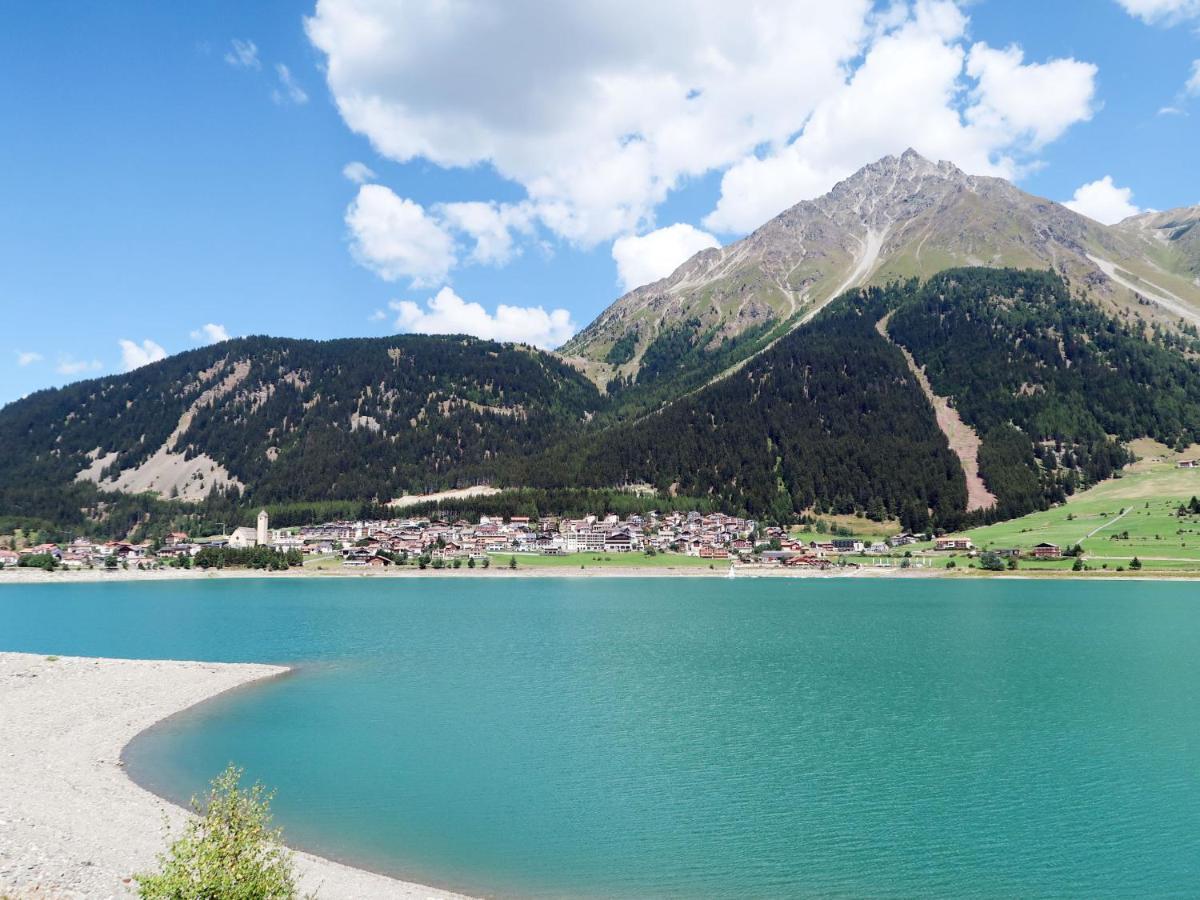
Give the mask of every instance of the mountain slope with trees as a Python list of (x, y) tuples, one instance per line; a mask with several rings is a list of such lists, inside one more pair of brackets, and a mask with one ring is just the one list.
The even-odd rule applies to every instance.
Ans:
[(545, 446), (582, 422), (602, 401), (593, 384), (552, 355), (525, 347), (467, 338), (408, 335), (382, 339), (352, 339), (321, 342), (255, 337), (229, 341), (175, 356), (131, 372), (35, 393), (0, 410), (0, 516), (63, 521), (112, 516), (117, 506), (133, 517), (146, 514), (149, 498), (129, 508), (128, 495), (148, 490), (162, 501), (280, 503), (302, 501), (386, 501), (392, 497), (494, 480), (532, 447)]
[[(974, 268), (947, 271), (924, 283), (911, 279), (847, 294), (808, 325), (784, 337), (734, 373), (650, 414), (558, 448), (528, 470), (529, 482), (604, 485), (642, 481), (691, 495), (716, 497), (722, 507), (785, 521), (810, 512), (863, 513), (873, 518), (898, 517), (908, 528), (947, 528), (1019, 515), (1061, 500), (1078, 489), (1112, 476), (1130, 457), (1123, 442), (1149, 436), (1175, 446), (1186, 446), (1200, 437), (1200, 344), (1193, 330), (1176, 331), (1151, 325), (1136, 316), (1108, 316), (1053, 272)], [(933, 411), (901, 354), (874, 326), (890, 313), (889, 336), (913, 355), (939, 396), (949, 398), (964, 421), (981, 436), (978, 468), (997, 506), (967, 514), (962, 469), (937, 426)]]

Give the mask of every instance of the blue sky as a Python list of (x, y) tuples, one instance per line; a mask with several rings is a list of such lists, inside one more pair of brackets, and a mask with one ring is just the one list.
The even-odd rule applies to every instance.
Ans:
[(1081, 210), (1097, 216), (1199, 203), (1200, 4), (1193, 0), (982, 0), (964, 5), (921, 0), (914, 5), (760, 0), (754, 20), (715, 0), (439, 3), (333, 0), (298, 2), (84, 3), (43, 0), (13, 7), (0, 41), (5, 90), (0, 95), (0, 403), (44, 387), (122, 369), (229, 333), (323, 338), (451, 328), (552, 346), (589, 321), (629, 285), (660, 276), (699, 247), (731, 241), (787, 205), (822, 192), (858, 165), (910, 145), (973, 170), (1012, 175), (1028, 191), (1065, 201), (1085, 184)]

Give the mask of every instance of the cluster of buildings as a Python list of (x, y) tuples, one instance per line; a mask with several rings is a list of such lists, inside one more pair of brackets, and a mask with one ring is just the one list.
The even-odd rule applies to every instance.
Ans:
[(506, 520), (484, 516), (478, 522), (433, 520), (426, 518), (379, 521), (336, 522), (304, 527), (273, 538), (271, 545), (280, 550), (298, 549), (307, 553), (341, 552), (347, 565), (387, 566), (395, 555), (446, 561), (487, 559), (489, 553), (505, 552), (556, 555), (587, 553), (675, 552), (706, 559), (719, 560), (754, 551), (757, 521), (723, 514), (669, 513), (664, 514), (571, 518), (551, 516), (534, 521), (527, 517), (513, 516)]
[(0, 568), (20, 566), (22, 557), (33, 556), (52, 556), (59, 567), (70, 569), (107, 568), (138, 569), (153, 569), (185, 557), (193, 558), (206, 546), (243, 548), (257, 546), (271, 546), (273, 542), (266, 511), (261, 511), (258, 516), (256, 528), (237, 528), (231, 535), (194, 541), (184, 532), (172, 532), (162, 542), (99, 541), (85, 537), (78, 537), (66, 544), (45, 543), (16, 550), (0, 550)]
[(0, 550), (0, 569), (19, 566), (23, 557), (53, 557), (61, 568), (71, 569), (118, 567), (125, 568), (151, 568), (159, 565), (160, 561), (191, 550), (164, 546), (155, 552), (150, 542), (132, 543), (125, 541), (97, 541), (81, 537), (63, 545), (56, 543), (45, 543), (17, 550)]
[[(297, 528), (271, 529), (267, 512), (261, 511), (254, 527), (241, 527), (224, 536), (193, 540), (185, 533), (173, 533), (160, 543), (76, 539), (66, 545), (44, 544), (19, 550), (0, 550), (0, 567), (19, 566), (22, 555), (50, 555), (64, 568), (153, 568), (198, 554), (205, 547), (266, 547), (280, 552), (295, 551), (309, 555), (340, 554), (345, 566), (387, 567), (403, 557), (450, 563), (488, 559), (492, 553), (563, 555), (582, 553), (613, 554), (653, 551), (677, 553), (710, 560), (746, 559), (755, 554), (763, 563), (792, 567), (825, 568), (849, 556), (885, 557), (926, 537), (904, 532), (884, 540), (819, 535), (808, 541), (790, 537), (782, 527), (760, 528), (755, 520), (718, 513), (702, 514), (698, 512), (574, 518), (551, 516), (534, 521), (527, 517), (481, 517), (477, 523), (420, 518), (361, 521), (337, 521)], [(976, 552), (971, 539), (959, 536), (935, 537), (935, 551)], [(1043, 543), (1026, 552), (1036, 558), (1057, 558), (1063, 554), (1056, 545)], [(997, 551), (1002, 555), (1019, 555), (1022, 551)]]

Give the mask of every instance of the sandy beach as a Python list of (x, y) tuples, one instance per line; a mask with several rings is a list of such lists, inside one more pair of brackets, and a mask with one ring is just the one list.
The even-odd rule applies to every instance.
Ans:
[[(506, 566), (494, 565), (490, 569), (422, 570), (408, 566), (379, 570), (360, 568), (315, 569), (301, 568), (279, 571), (247, 569), (200, 570), (164, 569), (147, 571), (61, 570), (50, 572), (34, 568), (10, 569), (0, 572), (0, 587), (6, 584), (75, 584), (99, 582), (170, 582), (199, 580), (280, 579), (456, 579), (597, 578), (730, 578), (729, 566), (723, 565), (711, 569), (695, 567), (527, 567), (510, 570)], [(866, 566), (822, 571), (810, 569), (789, 569), (775, 566), (741, 565), (735, 568), (733, 579), (753, 578), (812, 580), (859, 578), (913, 579), (930, 578), (949, 579), (1008, 578), (1152, 581), (1200, 580), (1200, 572), (1184, 570), (1177, 572), (1164, 571), (1118, 572), (1114, 570), (1095, 570), (1084, 572), (1054, 570), (995, 573), (971, 569), (961, 563), (956, 569), (946, 569), (940, 560), (937, 566), (909, 568)]]
[[(124, 746), (139, 733), (169, 715), (235, 687), (286, 672), (285, 668), (265, 665), (99, 659), (0, 653), (0, 898), (111, 898), (137, 896), (133, 873), (154, 868), (157, 853), (165, 849), (164, 816), (176, 836), (188, 813), (136, 785), (125, 773), (120, 758)], [(303, 892), (327, 898), (447, 898), (459, 895), (383, 877), (298, 851), (295, 861)]]

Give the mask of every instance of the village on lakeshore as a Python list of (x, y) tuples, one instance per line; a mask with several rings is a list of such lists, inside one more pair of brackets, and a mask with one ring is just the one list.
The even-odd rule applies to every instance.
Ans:
[[(272, 529), (267, 511), (262, 510), (254, 527), (237, 527), (227, 534), (197, 538), (175, 531), (160, 541), (98, 541), (82, 536), (65, 543), (46, 542), (13, 549), (0, 549), (0, 568), (25, 567), (146, 571), (164, 568), (222, 568), (239, 564), (262, 569), (269, 556), (231, 555), (224, 551), (264, 550), (283, 558), (290, 566), (317, 559), (345, 568), (384, 569), (405, 564), (436, 569), (487, 566), (500, 554), (505, 564), (533, 557), (580, 557), (584, 554), (666, 556), (689, 561), (819, 570), (866, 565), (914, 567), (930, 566), (933, 555), (953, 554), (979, 555), (970, 537), (899, 533), (873, 539), (839, 534), (850, 530), (835, 525), (835, 537), (825, 533), (825, 525), (805, 526), (803, 533), (774, 526), (761, 527), (755, 519), (701, 512), (572, 518), (551, 516), (535, 520), (520, 515), (506, 518), (483, 516), (473, 523), (463, 519), (448, 521), (423, 517), (365, 521), (334, 521), (308, 526)], [(1024, 552), (1034, 559), (1058, 559), (1064, 549), (1046, 541)], [(1022, 549), (1007, 548), (994, 552), (1005, 558), (1021, 557)]]
[(156, 539), (107, 540), (89, 537), (18, 532), (0, 537), (0, 573), (18, 569), (139, 573), (186, 569), (271, 569), (333, 574), (423, 570), (538, 570), (568, 574), (574, 570), (795, 572), (799, 573), (1001, 571), (1139, 572), (1184, 575), (1200, 571), (1200, 486), (1196, 452), (1173, 454), (1152, 442), (1138, 442), (1139, 460), (1116, 478), (1075, 495), (1066, 503), (1022, 517), (951, 534), (906, 532), (896, 521), (876, 521), (860, 514), (809, 514), (787, 528), (721, 512), (677, 511), (582, 516), (464, 515), (427, 509), (375, 519), (330, 521), (274, 528), (267, 509), (258, 511), (253, 524), (196, 536), (175, 530)]

